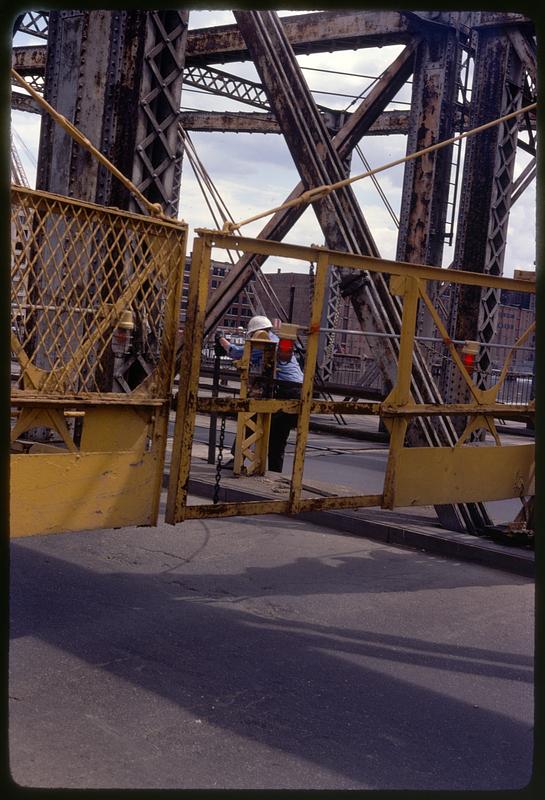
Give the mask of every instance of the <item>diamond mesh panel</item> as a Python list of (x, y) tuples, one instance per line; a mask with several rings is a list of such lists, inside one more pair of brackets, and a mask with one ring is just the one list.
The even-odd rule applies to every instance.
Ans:
[[(32, 190), (13, 188), (11, 214), (12, 241), (11, 256), (11, 308), (12, 376), (17, 388), (46, 396), (67, 396), (104, 395), (112, 392), (114, 371), (125, 375), (124, 385), (129, 393), (140, 387), (139, 396), (158, 398), (166, 396), (169, 389), (179, 309), (180, 277), (183, 271), (187, 230), (185, 226), (91, 205)], [(121, 320), (127, 320), (127, 311), (133, 325), (130, 343), (120, 361), (112, 350), (112, 340)], [(153, 373), (154, 379), (146, 380)]]

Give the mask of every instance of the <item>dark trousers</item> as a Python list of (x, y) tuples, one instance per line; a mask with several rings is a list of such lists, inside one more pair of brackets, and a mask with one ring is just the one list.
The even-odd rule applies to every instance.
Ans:
[(287, 414), (282, 411), (278, 411), (272, 415), (269, 441), (268, 458), (268, 467), (269, 471), (282, 472), (284, 456), (286, 446), (290, 431), (297, 426), (297, 414)]
[[(287, 414), (282, 411), (278, 411), (272, 415), (269, 441), (268, 458), (268, 467), (269, 471), (282, 472), (285, 449), (288, 439), (290, 431), (296, 427), (297, 423), (297, 414)], [(277, 399), (298, 399), (300, 396), (301, 384), (293, 382), (278, 381), (276, 388), (275, 395)]]

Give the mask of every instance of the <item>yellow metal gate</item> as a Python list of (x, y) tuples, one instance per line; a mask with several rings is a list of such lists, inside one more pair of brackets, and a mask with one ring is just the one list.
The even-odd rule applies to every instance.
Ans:
[[(166, 522), (174, 523), (190, 518), (271, 513), (296, 513), (308, 510), (378, 506), (384, 508), (463, 503), (518, 497), (523, 499), (534, 494), (534, 444), (503, 445), (495, 427), (495, 418), (534, 419), (534, 401), (508, 408), (498, 401), (498, 392), (504, 383), (515, 348), (524, 344), (535, 330), (532, 324), (508, 354), (496, 383), (487, 390), (480, 390), (472, 380), (427, 293), (429, 280), (534, 292), (536, 284), (526, 281), (390, 261), (313, 247), (302, 247), (201, 229), (194, 243), (175, 435), (167, 505)], [(307, 335), (305, 370), (300, 400), (237, 398), (214, 398), (199, 396), (198, 387), (212, 248), (271, 255), (317, 265)], [(321, 318), (329, 268), (335, 266), (390, 275), (390, 291), (402, 301), (402, 332), (396, 345), (397, 379), (392, 390), (383, 403), (355, 403), (322, 401), (312, 398)], [(270, 414), (280, 409), (298, 413), (297, 435), (289, 499), (197, 504), (188, 503), (188, 490), (192, 461), (192, 447), (196, 413)], [(305, 497), (302, 490), (303, 469), (311, 413), (380, 414), (391, 433), (384, 485), (381, 493), (315, 498)], [(449, 367), (456, 370), (468, 396), (467, 402), (426, 404), (415, 401), (412, 378), (416, 320), (419, 309), (430, 315), (448, 354)], [(405, 438), (408, 422), (416, 417), (464, 415), (469, 421), (454, 446), (406, 447)], [(494, 440), (492, 445), (475, 446), (469, 439), (476, 429), (486, 429)]]
[(118, 211), (42, 192), (13, 187), (11, 214), (12, 250), (11, 335), (12, 369), (11, 531), (12, 536), (142, 524), (155, 524), (158, 516), (177, 335), (181, 287), (187, 239), (187, 225)]

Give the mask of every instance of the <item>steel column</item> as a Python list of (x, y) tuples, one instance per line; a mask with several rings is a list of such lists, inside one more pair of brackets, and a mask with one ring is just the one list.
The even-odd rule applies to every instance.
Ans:
[[(70, 120), (122, 171), (129, 176), (149, 199), (160, 203), (170, 215), (175, 216), (178, 202), (181, 156), (177, 127), (180, 104), (183, 64), (187, 34), (187, 12), (99, 11), (52, 11), (50, 15), (45, 98)], [(108, 172), (101, 167), (47, 116), (42, 123), (37, 183), (39, 187), (58, 193), (125, 208), (136, 208), (127, 191), (113, 180)]]
[[(519, 124), (509, 121), (493, 128), (469, 140), (467, 144), (454, 263), (454, 268), (497, 275), (502, 275), (513, 182), (513, 174)], [(520, 60), (508, 37), (494, 29), (482, 29), (479, 34), (472, 94), (470, 126), (475, 126), (508, 113), (521, 106), (523, 72)], [(484, 344), (490, 342), (495, 332), (495, 317), (500, 294), (496, 289), (482, 290), (462, 286), (458, 294), (458, 302), (452, 305), (451, 329), (456, 339), (480, 341)], [(483, 347), (478, 369), (484, 374), (491, 364), (488, 348)], [(452, 387), (447, 386), (444, 393), (450, 398)]]
[[(428, 29), (417, 50), (413, 80), (409, 129), (407, 144), (407, 155), (454, 136), (456, 89), (460, 55), (455, 30), (434, 27)], [(442, 260), (452, 150), (451, 146), (410, 161), (405, 164), (397, 253), (397, 260), (441, 266)]]

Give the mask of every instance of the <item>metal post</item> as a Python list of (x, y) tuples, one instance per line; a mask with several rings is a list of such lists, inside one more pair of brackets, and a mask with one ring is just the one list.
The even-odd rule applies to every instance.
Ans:
[[(210, 416), (210, 421), (208, 447), (208, 464), (215, 464), (216, 435), (217, 425), (217, 413), (213, 412)], [(221, 358), (219, 354), (215, 354), (214, 360), (212, 386), (212, 395), (213, 399), (218, 397), (220, 375), (221, 362)]]

